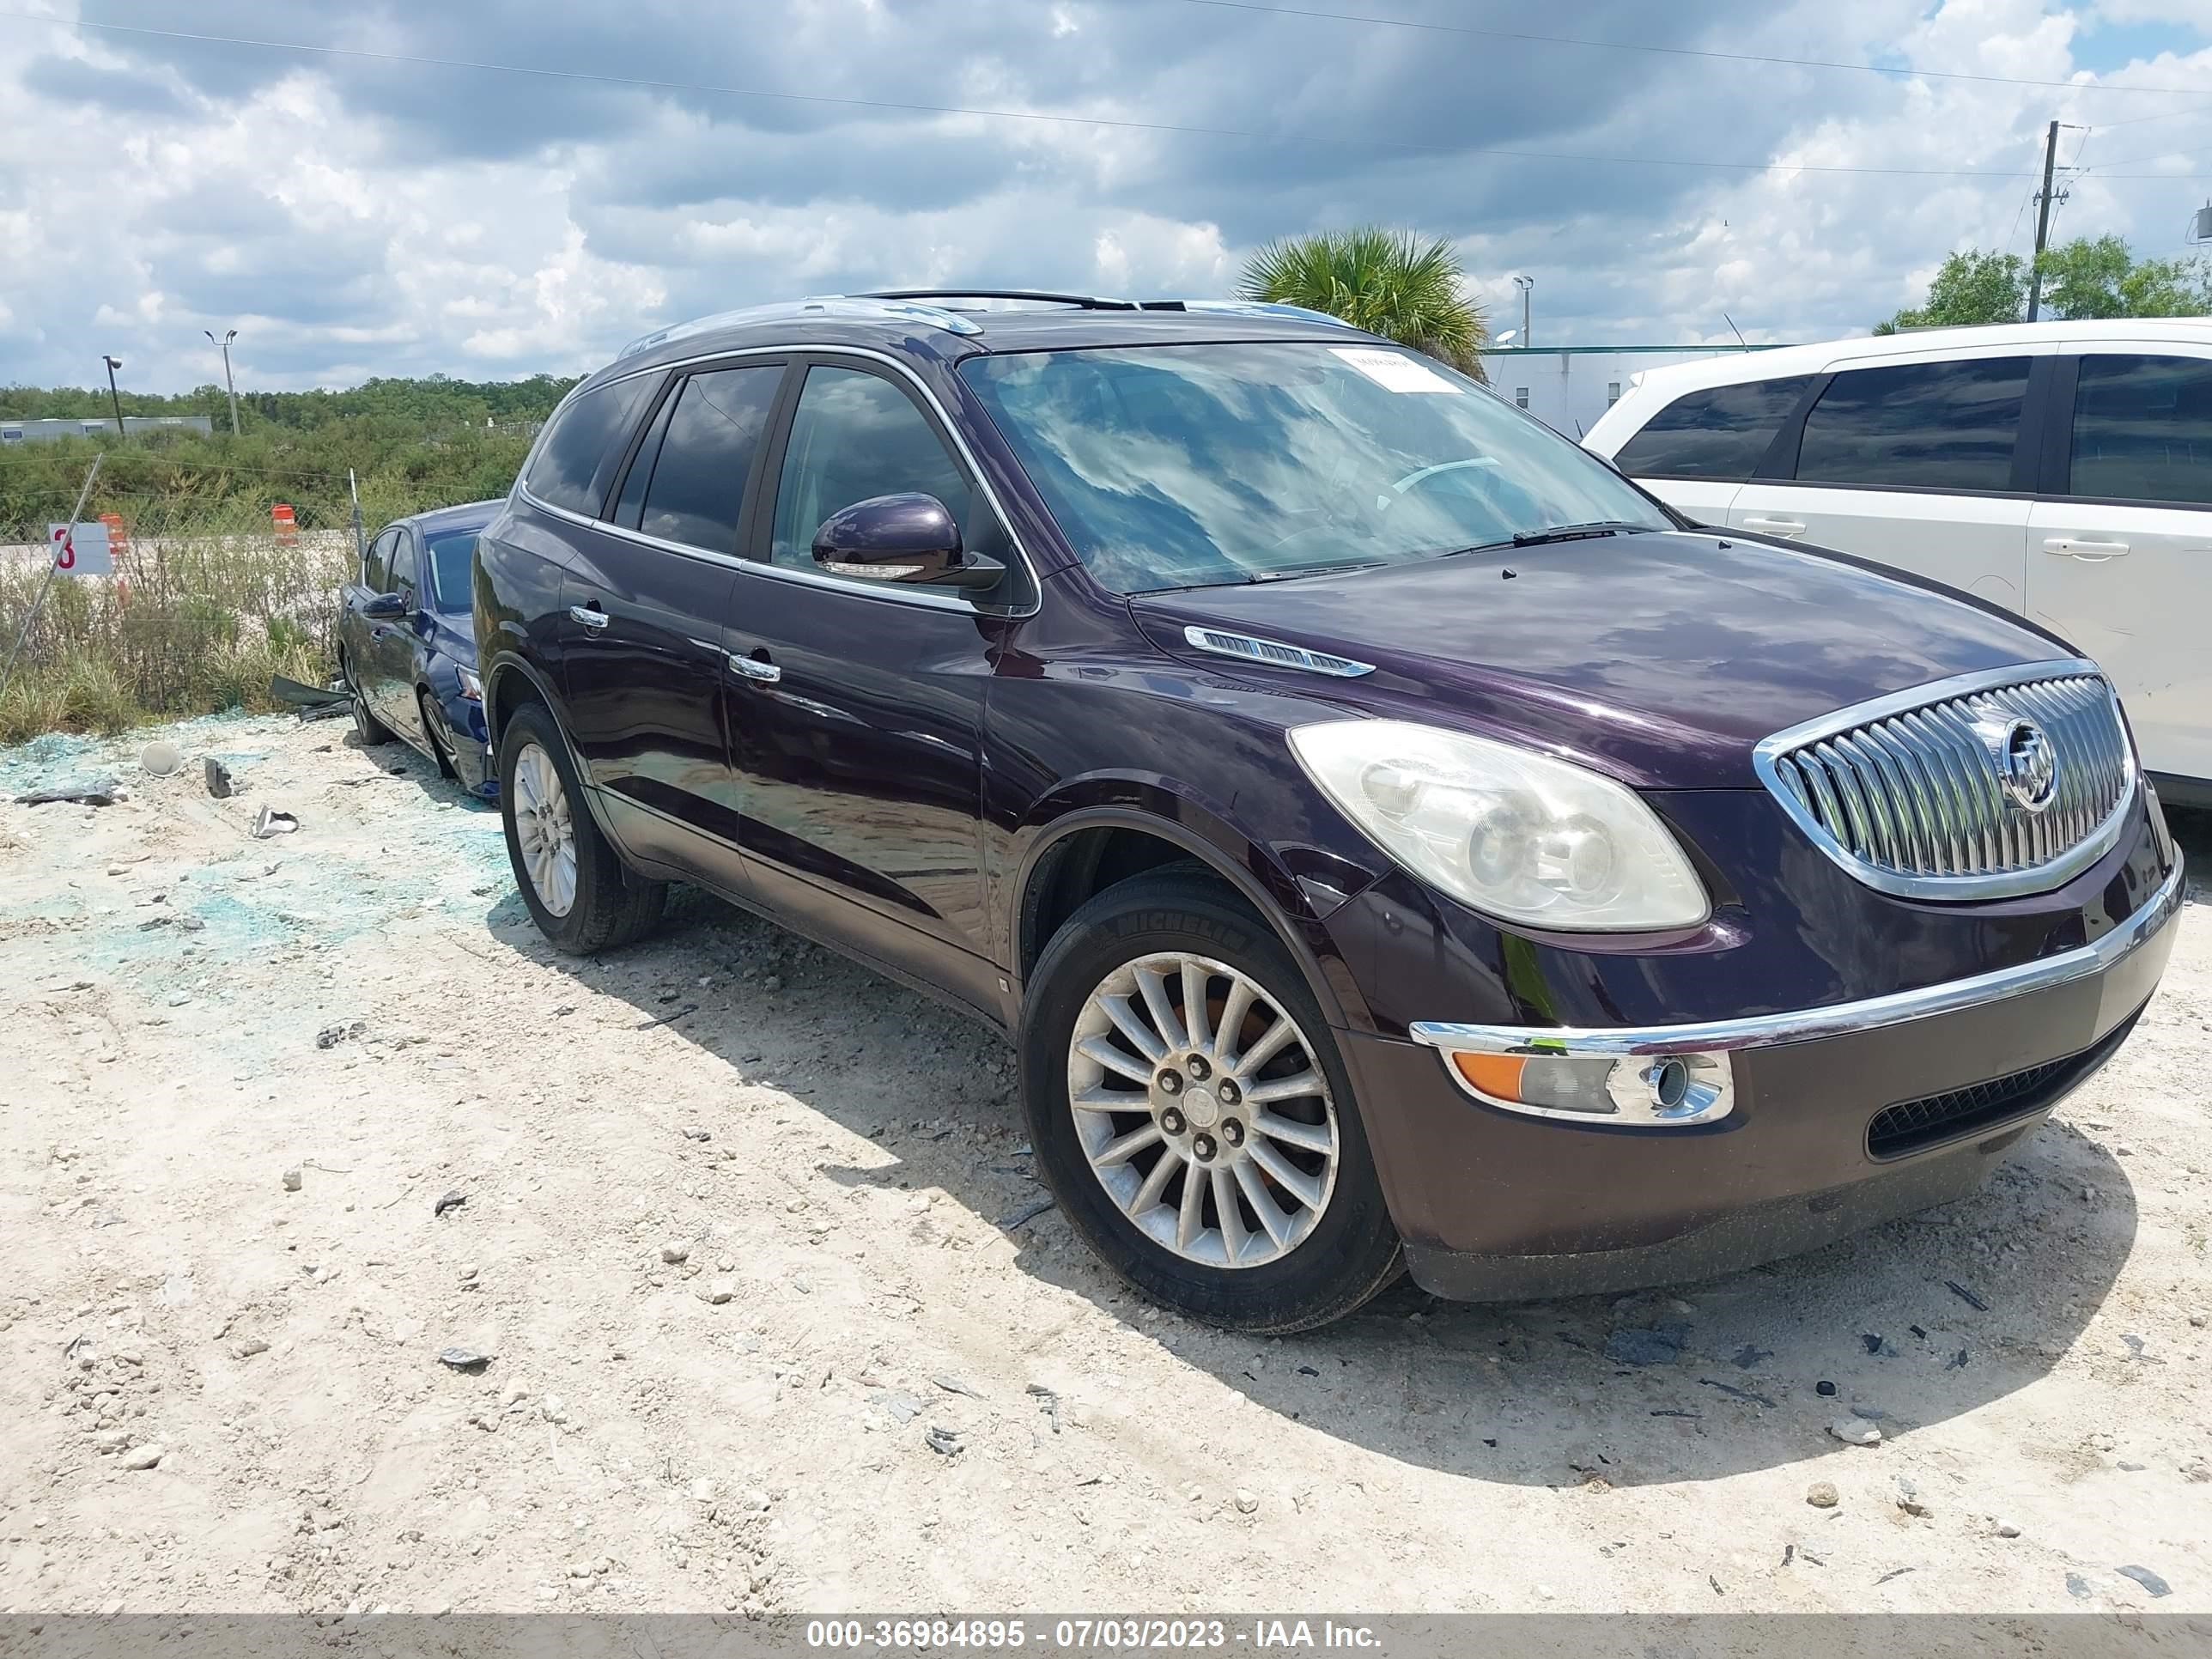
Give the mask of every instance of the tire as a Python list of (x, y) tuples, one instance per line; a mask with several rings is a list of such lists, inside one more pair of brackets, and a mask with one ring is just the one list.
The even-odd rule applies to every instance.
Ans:
[(426, 689), (417, 688), (418, 712), (425, 735), (441, 776), (450, 780), (457, 780), (459, 775), (453, 761), (451, 744), (444, 718), (430, 692)]
[(530, 703), (514, 712), (501, 732), (499, 752), (501, 817), (510, 860), (522, 898), (542, 933), (558, 951), (585, 955), (631, 943), (652, 931), (663, 914), (667, 884), (642, 878), (628, 869), (594, 823), (557, 722), (543, 703)]
[[(1149, 1297), (1208, 1323), (1256, 1333), (1285, 1334), (1322, 1327), (1353, 1312), (1399, 1274), (1401, 1257), (1343, 1062), (1302, 972), (1274, 933), (1231, 889), (1189, 866), (1150, 872), (1109, 888), (1080, 908), (1048, 943), (1030, 982), (1018, 1049), (1024, 1109), (1043, 1177), (1073, 1228), (1116, 1274)], [(1182, 1042), (1144, 1061), (1126, 1023), (1106, 1013), (1109, 996), (1158, 1042), (1163, 1032), (1138, 974), (1154, 974)], [(1194, 1045), (1179, 1024), (1187, 997), (1176, 961), (1192, 957), (1213, 1035)], [(1101, 1042), (1150, 1079), (1176, 1068), (1176, 1093), (1092, 1061)], [(1255, 1105), (1242, 1091), (1310, 1081), (1325, 1083)], [(1266, 1195), (1285, 1236), (1261, 1226), (1248, 1179)], [(1275, 1034), (1270, 1015), (1291, 1020), (1295, 1033), (1269, 1054), (1260, 1051)], [(1149, 1135), (1150, 1142), (1095, 1168), (1093, 1154)], [(1186, 1217), (1192, 1175), (1202, 1170), (1195, 1223)], [(1237, 1217), (1224, 1226), (1218, 1204), (1225, 1187)], [(1228, 1031), (1231, 996), (1247, 1010)], [(1193, 1054), (1222, 1062), (1202, 1070), (1187, 1063)], [(1297, 1188), (1274, 1178), (1287, 1161)], [(1247, 1072), (1237, 1051), (1262, 1060)]]
[(350, 662), (341, 657), (340, 668), (350, 696), (350, 707), (355, 733), (359, 744), (369, 747), (380, 746), (393, 741), (395, 734), (369, 711), (365, 697), (354, 676)]

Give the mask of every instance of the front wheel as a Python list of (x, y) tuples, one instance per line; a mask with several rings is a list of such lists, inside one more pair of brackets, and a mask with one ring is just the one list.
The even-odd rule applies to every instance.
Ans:
[(1401, 1255), (1342, 1060), (1301, 973), (1274, 934), (1230, 890), (1202, 873), (1170, 869), (1119, 883), (1081, 908), (1049, 944), (1031, 980), (1019, 1054), (1024, 1105), (1043, 1174), (1072, 1224), (1109, 1266), (1143, 1293), (1197, 1318), (1235, 1328), (1280, 1334), (1323, 1325), (1352, 1312), (1397, 1275)]
[(626, 867), (592, 821), (561, 732), (550, 710), (534, 702), (515, 712), (501, 732), (499, 755), (501, 817), (510, 859), (524, 902), (545, 939), (565, 953), (585, 954), (633, 942), (652, 930), (664, 911), (665, 884), (641, 878)]

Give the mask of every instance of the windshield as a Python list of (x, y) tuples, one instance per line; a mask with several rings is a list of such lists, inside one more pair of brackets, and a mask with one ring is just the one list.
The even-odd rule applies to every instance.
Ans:
[(1274, 342), (1079, 349), (975, 356), (961, 368), (1092, 577), (1118, 592), (1263, 580), (1370, 563), (1409, 562), (1576, 524), (1672, 528), (1661, 509), (1600, 461), (1437, 363), (1394, 348)]
[(431, 587), (433, 605), (439, 615), (464, 616), (470, 614), (472, 603), (471, 561), (479, 532), (476, 528), (429, 533), (426, 538), (433, 574)]

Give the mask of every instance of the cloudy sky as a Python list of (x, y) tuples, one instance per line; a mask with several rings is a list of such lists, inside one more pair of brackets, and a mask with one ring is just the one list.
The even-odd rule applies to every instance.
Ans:
[(2144, 252), (2181, 252), (2189, 214), (2212, 193), (2212, 0), (1712, 0), (1666, 8), (1632, 0), (1288, 0), (1281, 6), (1194, 0), (0, 0), (0, 381), (92, 384), (112, 351), (130, 386), (175, 391), (220, 377), (202, 328), (236, 328), (241, 385), (344, 385), (379, 373), (486, 378), (593, 367), (626, 339), (666, 321), (782, 295), (968, 282), (1149, 295), (1226, 294), (1252, 247), (1282, 233), (1377, 220), (1451, 237), (1498, 328), (1519, 320), (1513, 276), (1531, 276), (1538, 344), (1716, 341), (1808, 338), (1857, 331), (1917, 295), (1946, 250), (1968, 244), (2027, 250), (2045, 123), (2059, 118), (2069, 187), (2055, 234), (2118, 231)]

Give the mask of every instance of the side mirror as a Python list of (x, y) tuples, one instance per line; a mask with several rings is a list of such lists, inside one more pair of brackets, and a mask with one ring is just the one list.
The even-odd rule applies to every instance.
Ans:
[(362, 614), (370, 620), (395, 620), (404, 618), (409, 612), (406, 597), (398, 592), (377, 595), (362, 607)]
[(934, 496), (919, 493), (902, 493), (869, 498), (841, 509), (822, 522), (812, 540), (813, 556), (824, 573), (871, 581), (981, 590), (998, 585), (1005, 567), (997, 560), (964, 554), (958, 526), (945, 506)]

